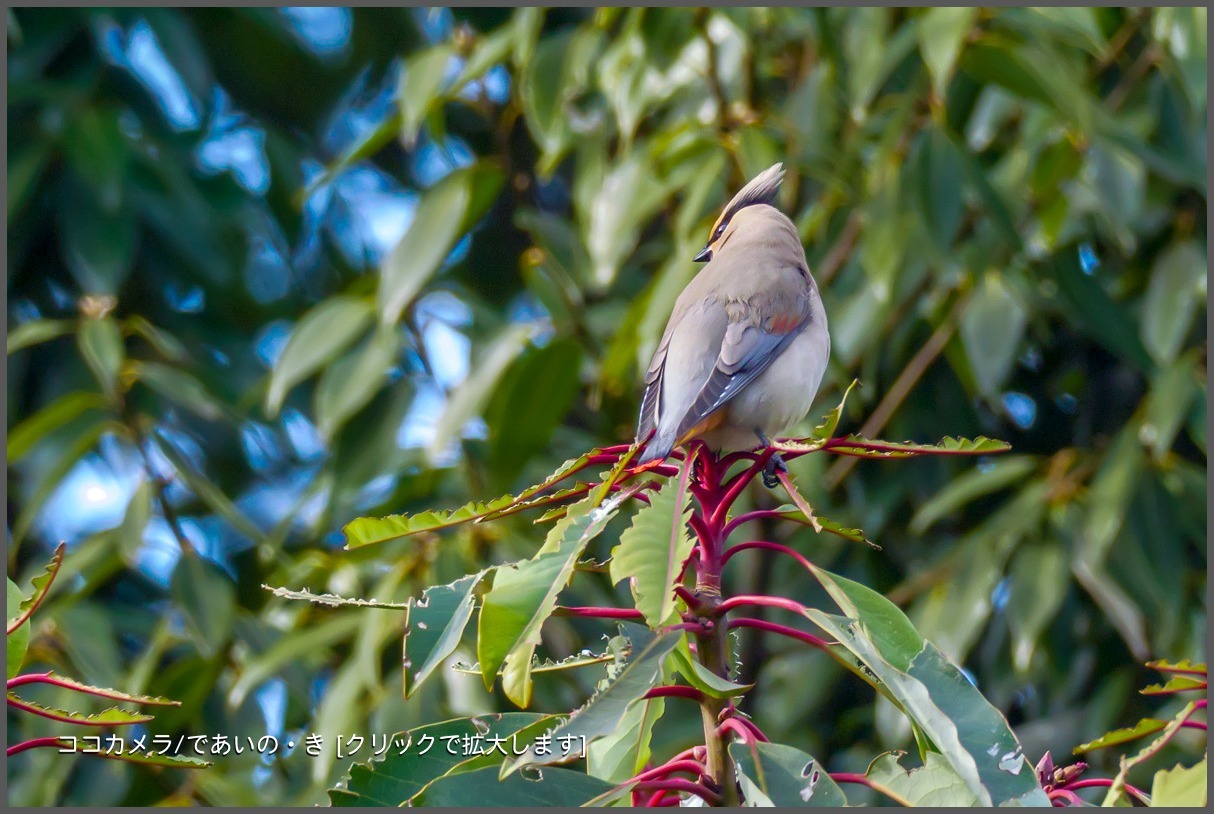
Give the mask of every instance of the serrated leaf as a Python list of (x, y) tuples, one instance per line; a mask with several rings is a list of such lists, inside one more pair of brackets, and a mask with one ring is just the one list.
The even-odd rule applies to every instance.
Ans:
[[(31, 580), (32, 592), (29, 597), (21, 600), (15, 617), (9, 616), (6, 629), (10, 636), (15, 630), (26, 622), (44, 599), (62, 565), (67, 543), (61, 542), (56, 548), (50, 561), (41, 575), (35, 577)], [(14, 592), (19, 598), (22, 594), (18, 590)]]
[(497, 737), (505, 739), (507, 753), (512, 754), (516, 750), (513, 735), (538, 723), (550, 721), (551, 717), (535, 713), (512, 712), (458, 719), (422, 726), (394, 735), (391, 740), (391, 746), (383, 759), (352, 764), (341, 786), (328, 792), (334, 804), (366, 806), (403, 806), (433, 781), (456, 772), (461, 765), (478, 760), (480, 753), (461, 754), (462, 749), (449, 750), (447, 743), (461, 744), (464, 739), (482, 738), (480, 748), (485, 749), (485, 740)]
[(924, 766), (907, 771), (898, 764), (905, 752), (888, 752), (875, 758), (866, 771), (866, 778), (878, 791), (889, 796), (904, 806), (959, 806), (972, 807), (979, 804), (978, 800), (939, 752), (926, 752)]
[(701, 663), (691, 655), (686, 639), (684, 638), (678, 644), (672, 654), (673, 667), (691, 686), (708, 696), (720, 699), (741, 696), (754, 687), (754, 684), (744, 684), (736, 683), (718, 675)]
[(97, 751), (85, 751), (78, 749), (75, 737), (59, 737), (56, 746), (62, 751), (73, 750), (77, 753), (105, 759), (116, 760), (144, 765), (149, 765), (176, 768), (200, 769), (210, 767), (212, 763), (198, 758), (160, 753), (153, 751), (125, 751), (121, 753), (114, 751), (101, 750)]
[(268, 590), (275, 596), (286, 599), (306, 601), (329, 606), (341, 606), (364, 607), (400, 610), (408, 608), (408, 603), (381, 602), (374, 599), (350, 598), (331, 593), (317, 594), (313, 593), (307, 589), (294, 590), (262, 584), (262, 588)]
[(372, 306), (365, 298), (347, 295), (339, 295), (322, 301), (307, 312), (295, 326), (274, 366), (266, 393), (265, 408), (267, 415), (272, 417), (277, 415), (289, 391), (297, 384), (312, 375), (352, 344), (370, 326), (373, 316)]
[(828, 443), (822, 448), (833, 453), (861, 457), (905, 458), (926, 455), (978, 455), (999, 453), (1011, 449), (1011, 445), (1003, 441), (980, 436), (973, 439), (946, 437), (936, 444), (922, 444), (910, 442), (895, 442), (867, 439), (857, 435), (851, 435)]
[(794, 747), (776, 743), (758, 742), (750, 746), (737, 740), (729, 744), (728, 750), (733, 762), (746, 807), (841, 807), (848, 804), (842, 791), (828, 773), (824, 765), (808, 754)]
[(153, 716), (113, 707), (97, 713), (87, 714), (44, 706), (20, 698), (10, 691), (7, 696), (8, 706), (55, 721), (87, 726), (113, 726), (143, 723), (153, 720)]
[[(531, 668), (532, 673), (556, 672), (563, 670), (594, 665), (612, 661), (614, 657), (611, 653), (596, 654), (587, 650), (558, 660), (533, 658)], [(450, 668), (455, 672), (471, 675), (481, 676), (483, 672), (478, 661), (471, 664), (460, 662)]]
[(149, 696), (124, 692), (117, 690), (92, 686), (68, 677), (52, 673), (46, 673), (37, 675), (37, 681), (32, 683), (43, 683), (102, 698), (146, 705), (167, 706), (181, 706), (181, 702), (156, 696)]
[(1179, 673), (1207, 675), (1207, 664), (1204, 662), (1193, 662), (1187, 659), (1182, 660), (1178, 662), (1174, 662), (1164, 659), (1157, 659), (1146, 663), (1146, 667), (1163, 672), (1174, 672)]
[[(21, 625), (14, 628), (11, 626), (6, 638), (6, 650), (7, 678), (12, 679), (20, 670), (25, 657), (30, 636), (30, 630), (28, 626)], [(21, 613), (20, 606), (23, 600), (20, 589), (11, 579), (7, 577), (6, 599), (8, 619), (20, 618)]]
[(513, 565), (499, 566), (495, 572), (493, 587), (484, 597), (478, 623), (478, 655), (486, 688), (491, 688), (499, 668), (503, 670), (503, 689), (513, 702), (524, 707), (530, 704), (532, 684), (529, 668), (535, 647), (539, 644), (541, 626), (555, 608), (557, 596), (571, 577), (574, 565), (591, 539), (598, 535), (618, 510), (618, 503), (596, 508), (591, 501), (586, 501), (578, 514), (572, 514), (553, 528), (539, 552), (532, 559)]
[[(875, 549), (882, 548), (872, 541), (868, 540), (861, 529), (847, 527), (842, 524), (824, 517), (815, 512), (814, 516), (821, 531), (835, 535), (851, 541), (864, 543)], [(800, 524), (809, 527), (813, 527), (813, 523), (807, 518), (802, 510), (791, 504), (785, 504), (774, 509), (779, 518)]]
[(1138, 692), (1144, 695), (1163, 695), (1192, 690), (1205, 690), (1208, 683), (1204, 680), (1182, 675), (1178, 675), (1170, 678), (1166, 683), (1149, 685)]
[(1207, 758), (1203, 757), (1201, 761), (1190, 767), (1176, 766), (1169, 770), (1159, 770), (1154, 775), (1151, 794), (1151, 807), (1184, 807), (1203, 808), (1207, 803)]
[(1073, 753), (1077, 755), (1098, 749), (1122, 744), (1161, 732), (1167, 725), (1168, 721), (1152, 718), (1144, 718), (1131, 727), (1115, 729), (1096, 739), (1082, 744), (1074, 748)]
[(681, 467), (678, 477), (669, 479), (657, 493), (651, 493), (650, 504), (637, 512), (630, 527), (621, 535), (619, 544), (612, 549), (609, 569), (612, 585), (629, 578), (636, 606), (651, 627), (657, 629), (677, 616), (674, 589), (694, 546), (687, 525), (692, 506), (689, 487), (695, 456), (689, 454)]
[(404, 693), (406, 698), (410, 697), (427, 677), (458, 647), (467, 624), (471, 617), (475, 601), (474, 591), (485, 571), (464, 577), (448, 585), (434, 586), (424, 590), (421, 600), (410, 600), (406, 611), (403, 656)]
[(545, 755), (538, 754), (535, 742), (519, 757), (503, 766), (501, 776), (505, 777), (525, 766), (542, 766), (565, 762), (581, 757), (580, 749), (613, 732), (628, 708), (661, 680), (665, 660), (683, 634), (679, 631), (669, 631), (649, 636), (643, 627), (628, 626), (633, 652), (627, 663), (582, 707), (575, 711), (569, 719), (548, 733), (552, 753)]

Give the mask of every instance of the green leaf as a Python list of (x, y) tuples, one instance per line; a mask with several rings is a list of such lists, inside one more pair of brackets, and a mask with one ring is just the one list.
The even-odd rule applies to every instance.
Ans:
[(491, 204), (503, 180), (501, 171), (489, 165), (475, 165), (452, 173), (422, 195), (407, 229), (382, 266), (377, 303), (381, 324), (395, 324), (408, 305), (415, 299), (451, 252), (457, 241)]
[(544, 545), (533, 558), (517, 564), (500, 566), (496, 569), (492, 588), (484, 597), (478, 623), (478, 655), (486, 688), (491, 688), (499, 668), (503, 668), (503, 689), (513, 702), (522, 707), (530, 705), (532, 687), (530, 667), (535, 648), (539, 644), (541, 626), (555, 608), (557, 596), (569, 580), (578, 559), (591, 539), (598, 535), (618, 510), (618, 502), (595, 508), (589, 501), (581, 504), (579, 513), (571, 514), (557, 524), (548, 535)]
[(395, 330), (381, 326), (371, 334), (362, 346), (326, 368), (319, 381), (314, 397), (314, 409), (318, 430), (323, 438), (332, 439), (344, 424), (370, 401), (388, 379), (389, 374), (400, 353), (400, 338)]
[(434, 105), (442, 96), (446, 81), (448, 65), (454, 56), (454, 49), (446, 43), (433, 46), (407, 59), (402, 67), (397, 99), (401, 115), (400, 137), (407, 150), (414, 147), (420, 127)]
[(1165, 672), (1173, 672), (1200, 675), (1204, 676), (1207, 675), (1207, 664), (1204, 662), (1195, 663), (1187, 659), (1175, 662), (1165, 659), (1158, 659), (1147, 662), (1146, 666), (1154, 670)]
[(165, 398), (178, 404), (201, 418), (214, 422), (224, 416), (225, 410), (223, 406), (197, 378), (183, 370), (154, 362), (131, 362), (131, 370), (137, 380), (145, 384)]
[(1037, 466), (1036, 460), (1030, 456), (1008, 456), (995, 461), (988, 467), (968, 471), (951, 481), (935, 495), (920, 506), (911, 520), (909, 529), (920, 535), (938, 521), (955, 513), (976, 499), (1019, 483)]
[[(31, 580), (32, 592), (29, 598), (21, 599), (17, 615), (10, 614), (7, 621), (6, 630), (10, 635), (27, 621), (45, 598), (52, 584), (62, 565), (67, 543), (61, 542), (56, 548), (50, 561), (41, 575), (35, 577)], [(19, 589), (15, 593), (19, 598), (21, 595)]]
[(949, 252), (960, 223), (963, 210), (962, 196), (964, 167), (960, 148), (943, 132), (937, 128), (931, 128), (922, 138), (919, 145), (917, 190), (920, 196), (919, 205), (930, 234), (941, 252)]
[(571, 138), (569, 118), (565, 111), (563, 87), (567, 77), (563, 69), (567, 49), (574, 40), (573, 35), (561, 33), (543, 38), (535, 48), (535, 53), (519, 79), (519, 93), (527, 126), (544, 155), (543, 166), (553, 168)]
[(1073, 753), (1077, 755), (1098, 749), (1119, 745), (1161, 732), (1167, 725), (1167, 721), (1151, 718), (1142, 718), (1134, 726), (1116, 729), (1111, 731), (1092, 741), (1086, 742), (1074, 748)]
[[(862, 661), (893, 699), (935, 745), (980, 805), (1022, 804), (1027, 805), (1049, 805), (1035, 774), (1003, 717), (935, 646), (927, 641), (911, 661), (906, 671), (899, 670), (890, 663), (860, 622), (810, 609), (806, 615)], [(905, 650), (895, 653), (895, 658), (904, 656)]]
[(137, 247), (138, 231), (132, 211), (124, 206), (104, 207), (93, 192), (78, 183), (65, 184), (66, 200), (58, 206), (60, 240), (67, 267), (85, 294), (116, 296), (129, 276)]
[(555, 430), (580, 392), (580, 372), (583, 354), (580, 343), (570, 338), (552, 340), (542, 347), (529, 346), (507, 369), (492, 393), (484, 413), (485, 420), (488, 425), (489, 465), (498, 483), (504, 486), (510, 484), (531, 458), (546, 448)]
[(859, 583), (821, 569), (811, 564), (812, 573), (846, 616), (860, 624), (869, 640), (876, 646), (882, 657), (898, 670), (905, 672), (914, 658), (921, 652), (925, 644), (924, 640), (903, 612), (892, 602), (879, 593)]
[(677, 615), (674, 588), (680, 581), (682, 570), (691, 553), (692, 541), (687, 525), (691, 510), (690, 480), (695, 456), (689, 455), (682, 465), (678, 478), (670, 478), (657, 493), (651, 492), (650, 504), (641, 508), (634, 517), (631, 526), (621, 535), (619, 544), (612, 549), (609, 569), (612, 585), (629, 578), (636, 608), (641, 611), (650, 627), (656, 629), (671, 622)]
[(733, 761), (746, 807), (841, 807), (848, 804), (842, 791), (819, 761), (801, 750), (783, 744), (756, 742), (752, 747), (735, 740), (727, 748)]
[(665, 700), (661, 698), (641, 699), (627, 707), (614, 732), (587, 745), (587, 774), (613, 784), (622, 783), (645, 769), (651, 758), (651, 741), (654, 726), (665, 712)]
[(373, 599), (349, 598), (330, 593), (315, 594), (306, 589), (298, 590), (292, 590), (280, 587), (272, 587), (264, 584), (260, 587), (271, 592), (274, 596), (292, 600), (307, 601), (312, 603), (334, 607), (349, 607), (374, 608), (396, 610), (404, 610), (408, 608), (408, 603), (381, 602)]
[[(661, 680), (666, 658), (683, 635), (681, 631), (668, 631), (650, 636), (644, 628), (632, 625), (627, 627), (633, 653), (623, 668), (608, 680), (584, 706), (575, 711), (569, 719), (551, 731), (546, 739), (534, 743), (519, 757), (503, 766), (501, 777), (507, 776), (526, 766), (543, 766), (565, 762), (582, 756), (581, 750), (597, 740), (613, 733), (628, 709)], [(550, 754), (540, 754), (538, 745), (545, 741), (551, 748)]]
[(534, 332), (533, 326), (522, 323), (511, 323), (504, 328), (487, 345), (483, 354), (473, 361), (469, 375), (450, 395), (427, 449), (431, 462), (435, 463), (461, 435), (462, 430), (468, 421), (483, 414), (490, 399), (506, 372), (527, 347)]
[(1169, 770), (1160, 770), (1155, 773), (1152, 785), (1151, 800), (1151, 807), (1186, 807), (1203, 808), (1207, 803), (1207, 758), (1203, 757), (1201, 761), (1190, 767), (1176, 766)]
[(1012, 659), (1016, 669), (1022, 673), (1028, 670), (1038, 639), (1055, 617), (1066, 597), (1071, 580), (1069, 556), (1065, 546), (1051, 541), (1033, 541), (1023, 545), (1017, 552), (1010, 568), (1010, 592), (1006, 611), (1012, 635)]
[(9, 465), (26, 456), (35, 445), (48, 434), (66, 425), (90, 411), (104, 411), (107, 406), (106, 400), (97, 394), (85, 392), (74, 392), (65, 394), (23, 421), (12, 429), (9, 435), (7, 451)]
[(254, 541), (262, 539), (262, 533), (226, 495), (218, 486), (213, 483), (202, 473), (197, 472), (171, 441), (156, 433), (154, 437), (158, 447), (193, 493), (217, 514), (225, 519), (240, 533)]
[[(20, 670), (26, 654), (30, 637), (30, 626), (22, 625), (8, 631), (6, 646), (7, 679), (12, 679)], [(21, 613), (20, 606), (23, 600), (21, 591), (11, 578), (7, 578), (6, 600), (7, 604), (7, 619), (12, 620), (20, 617)]]
[(137, 764), (176, 768), (200, 769), (210, 767), (212, 763), (198, 758), (168, 754), (162, 754), (156, 751), (148, 750), (119, 752), (115, 751), (81, 751), (74, 737), (60, 737), (58, 746), (60, 750), (75, 750), (93, 757), (128, 762)]
[[(848, 527), (815, 513), (815, 519), (822, 531), (838, 536), (851, 541), (864, 543), (876, 549), (881, 549), (878, 545), (867, 539), (862, 529)], [(791, 504), (784, 504), (774, 510), (779, 513), (779, 518), (812, 528), (813, 524), (800, 509)]]
[(928, 9), (916, 20), (919, 48), (931, 76), (934, 91), (937, 97), (943, 98), (957, 60), (966, 37), (977, 19), (978, 8), (941, 7)]
[(112, 726), (145, 723), (154, 719), (152, 715), (128, 711), (117, 707), (113, 707), (97, 713), (89, 714), (43, 706), (20, 698), (10, 691), (7, 696), (8, 706), (51, 720), (85, 726)]
[(611, 788), (610, 784), (579, 771), (556, 768), (546, 768), (532, 776), (525, 773), (518, 773), (499, 780), (496, 768), (490, 767), (452, 777), (442, 778), (432, 783), (415, 798), (414, 805), (473, 807), (496, 806), (522, 807), (534, 810), (541, 807), (565, 807), (580, 806)]
[(1150, 371), (1153, 366), (1149, 355), (1132, 327), (1134, 322), (1122, 306), (1114, 301), (1095, 278), (1084, 273), (1080, 265), (1077, 251), (1073, 246), (1056, 253), (1050, 263), (1050, 273), (1059, 285), (1059, 290), (1069, 306), (1069, 316), (1088, 331), (1111, 352), (1129, 362), (1142, 371)]
[(118, 375), (126, 356), (120, 331), (116, 321), (112, 318), (107, 316), (99, 318), (87, 318), (82, 321), (77, 338), (78, 346), (82, 356), (100, 385), (103, 392), (113, 401), (118, 401)]
[[(531, 669), (531, 673), (555, 672), (570, 669), (600, 664), (612, 661), (614, 657), (611, 653), (597, 654), (587, 650), (558, 660), (533, 658)], [(452, 671), (470, 675), (481, 676), (482, 672), (479, 662), (469, 664), (460, 662), (452, 665)]]
[(60, 320), (38, 319), (23, 323), (13, 328), (7, 335), (6, 344), (8, 356), (20, 350), (72, 333), (75, 329), (77, 323), (72, 320)]
[(230, 579), (220, 568), (190, 549), (185, 549), (170, 579), (170, 591), (176, 604), (181, 610), (186, 627), (204, 657), (210, 658), (221, 650), (231, 636), (235, 620), (236, 602), (235, 589)]
[(1163, 369), (1154, 377), (1143, 408), (1143, 421), (1138, 437), (1151, 451), (1155, 462), (1161, 462), (1170, 451), (1181, 426), (1187, 416), (1194, 401), (1201, 395), (1198, 369), (1200, 348), (1182, 355)]
[(363, 334), (371, 323), (373, 315), (370, 303), (364, 298), (348, 295), (339, 295), (323, 301), (308, 311), (295, 326), (272, 371), (266, 395), (265, 410), (270, 417), (277, 415), (290, 389), (320, 369)]
[(1139, 691), (1142, 695), (1163, 695), (1194, 690), (1205, 690), (1208, 686), (1206, 680), (1183, 675), (1172, 676), (1165, 684), (1152, 684)]
[[(496, 738), (502, 738), (508, 754), (515, 752), (514, 734), (551, 717), (540, 714), (515, 712), (488, 715), (477, 718), (463, 718), (421, 726), (393, 736), (390, 746), (383, 759), (353, 764), (340, 786), (329, 792), (334, 804), (367, 806), (402, 806), (411, 800), (431, 782), (451, 773), (463, 764), (476, 760), (482, 749), (491, 748), (497, 751), (503, 748), (486, 746)], [(471, 744), (476, 737), (481, 739), (476, 751), (464, 755), (462, 745), (466, 740)]]
[(427, 677), (451, 655), (459, 645), (475, 603), (474, 591), (485, 571), (465, 577), (450, 584), (426, 588), (420, 600), (410, 600), (406, 611), (403, 655), (404, 695), (409, 698)]
[(741, 696), (753, 688), (755, 684), (738, 684), (718, 675), (692, 656), (685, 637), (678, 644), (672, 654), (673, 667), (691, 686), (708, 696), (721, 699)]
[[(870, 440), (857, 435), (851, 435), (826, 445), (822, 448), (833, 453), (859, 457), (894, 458), (905, 458), (923, 455), (981, 455), (1003, 452), (1012, 448), (1006, 442), (981, 436), (973, 439), (946, 437), (936, 444), (921, 444), (910, 442), (894, 442), (879, 440)], [(786, 445), (778, 443), (774, 447), (782, 451)], [(788, 451), (799, 451), (795, 448)]]
[(137, 334), (143, 337), (161, 356), (170, 361), (181, 364), (188, 363), (190, 359), (190, 355), (184, 345), (177, 338), (167, 331), (156, 326), (143, 317), (137, 315), (133, 315), (123, 320), (123, 329), (131, 334)]
[(1027, 320), (1027, 310), (1016, 287), (1008, 283), (1000, 273), (992, 270), (984, 273), (966, 305), (960, 321), (959, 332), (974, 375), (982, 394), (990, 398), (997, 397), (1012, 370), (1015, 361), (1020, 352), (1020, 346)]
[(928, 752), (921, 767), (907, 771), (898, 764), (905, 752), (888, 752), (879, 756), (869, 765), (865, 776), (880, 792), (889, 796), (904, 806), (955, 807), (972, 807), (981, 804), (940, 753)]
[(1154, 360), (1161, 366), (1166, 366), (1175, 359), (1188, 333), (1199, 304), (1205, 302), (1208, 270), (1205, 253), (1195, 242), (1190, 240), (1169, 247), (1159, 254), (1152, 268), (1144, 300), (1141, 333), (1143, 343)]

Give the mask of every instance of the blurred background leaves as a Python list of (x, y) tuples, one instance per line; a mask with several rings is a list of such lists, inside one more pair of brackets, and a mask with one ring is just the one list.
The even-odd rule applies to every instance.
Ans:
[[(37, 620), (29, 661), (93, 683), (181, 699), (149, 732), (328, 739), (322, 754), (208, 756), (215, 768), (189, 773), (28, 752), (9, 761), (10, 804), (315, 804), (345, 768), (331, 742), (511, 706), (453, 670), (403, 700), (400, 622), (391, 613), (286, 602), (259, 588), (263, 583), (398, 601), (492, 563), (532, 554), (542, 534), (524, 519), (344, 552), (340, 526), (355, 516), (450, 507), (529, 484), (591, 446), (631, 438), (641, 373), (718, 209), (742, 181), (779, 159), (790, 168), (779, 202), (798, 226), (829, 312), (835, 357), (805, 432), (854, 376), (865, 384), (849, 401), (842, 429), (918, 441), (985, 434), (1010, 440), (1015, 456), (976, 461), (794, 463), (813, 505), (884, 546), (878, 551), (779, 527), (817, 562), (889, 594), (1009, 718), (1030, 754), (1061, 753), (1115, 725), (1160, 712), (1134, 696), (1147, 657), (1203, 658), (1205, 641), (1207, 158), (1205, 9), (365, 9), (11, 10), (8, 14), (8, 574), (22, 583), (61, 538), (70, 545), (63, 573)], [(862, 771), (876, 751), (908, 744), (903, 722), (821, 655), (745, 637), (738, 644), (750, 707), (773, 737), (825, 757), (832, 771)], [(539, 711), (567, 711), (582, 701), (600, 674), (590, 668), (535, 678)], [(742, 557), (750, 566), (728, 574), (740, 591), (806, 592), (803, 578)], [(566, 657), (612, 630), (558, 618), (545, 627), (545, 656)], [(700, 723), (671, 707), (654, 749), (687, 746)], [(574, 581), (577, 604), (623, 600), (600, 573)], [(628, 521), (618, 519), (591, 553), (601, 562)], [(22, 737), (42, 736), (42, 721), (9, 720)]]

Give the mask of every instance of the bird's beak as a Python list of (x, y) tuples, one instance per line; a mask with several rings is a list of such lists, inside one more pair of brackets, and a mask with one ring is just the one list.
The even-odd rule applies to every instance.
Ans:
[(710, 245), (703, 248), (693, 259), (694, 262), (709, 262), (712, 258), (712, 249)]

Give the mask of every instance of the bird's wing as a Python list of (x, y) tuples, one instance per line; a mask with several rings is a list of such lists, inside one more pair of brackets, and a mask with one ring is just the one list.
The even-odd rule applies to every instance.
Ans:
[(669, 325), (660, 342), (645, 376), (645, 386), (636, 436), (637, 440), (644, 440), (656, 429), (657, 419), (660, 413), (660, 399), (662, 387), (662, 378), (671, 337), (674, 327)]
[(767, 368), (808, 324), (810, 311), (808, 298), (798, 298), (761, 316), (755, 313), (753, 306), (745, 305), (731, 315), (716, 363), (681, 421), (675, 434), (676, 443), (740, 392)]

